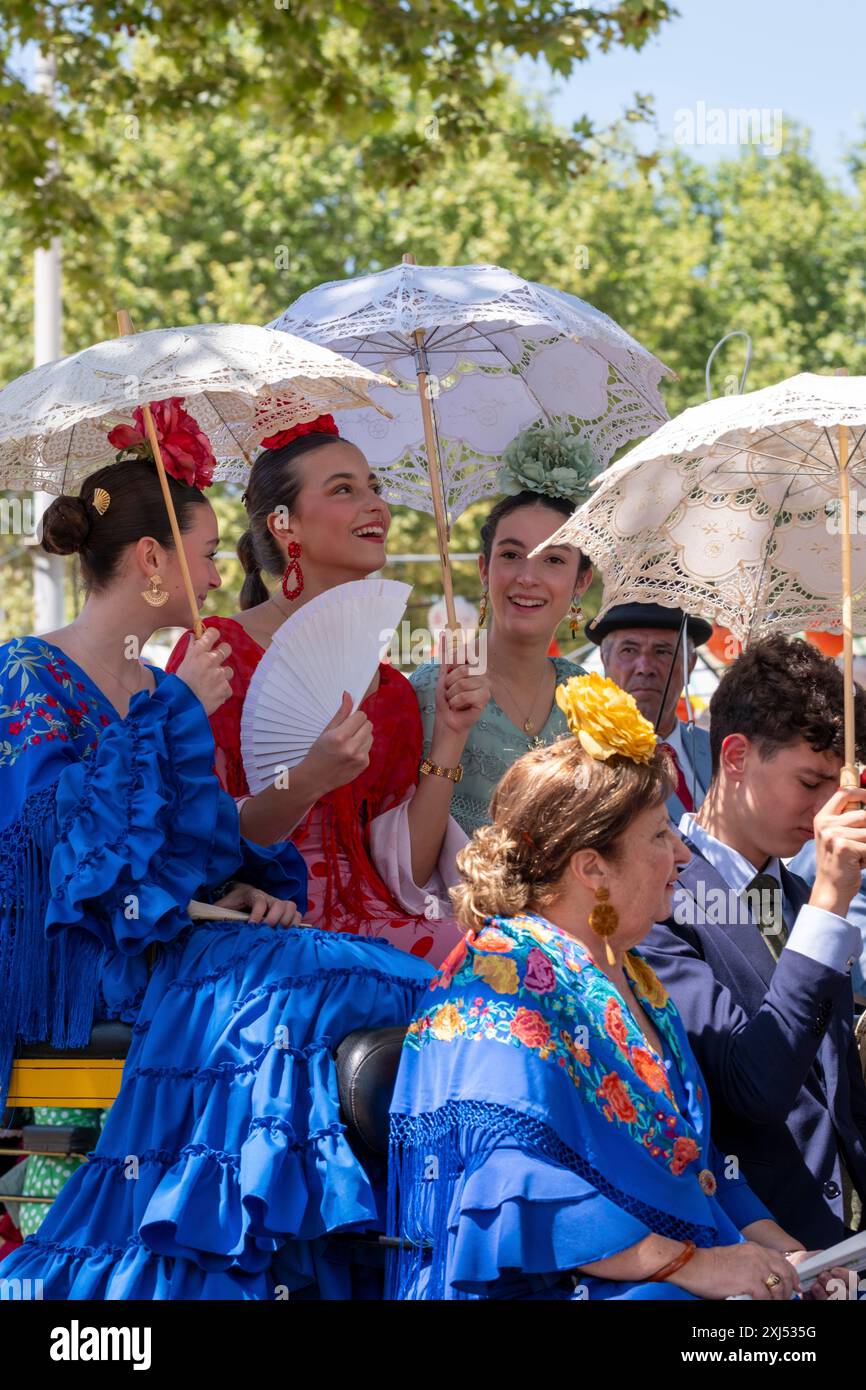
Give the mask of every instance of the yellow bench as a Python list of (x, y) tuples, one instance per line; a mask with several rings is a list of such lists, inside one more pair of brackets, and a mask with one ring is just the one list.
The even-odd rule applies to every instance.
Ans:
[(108, 1108), (116, 1098), (119, 1091), (124, 1063), (122, 1059), (74, 1060), (32, 1058), (18, 1060), (13, 1065), (7, 1103), (11, 1107)]
[(13, 1063), (7, 1102), (8, 1107), (108, 1108), (119, 1093), (124, 1062), (132, 1038), (129, 1025), (113, 1022), (94, 1024), (89, 1045), (83, 1049), (64, 1051), (40, 1043), (24, 1046)]

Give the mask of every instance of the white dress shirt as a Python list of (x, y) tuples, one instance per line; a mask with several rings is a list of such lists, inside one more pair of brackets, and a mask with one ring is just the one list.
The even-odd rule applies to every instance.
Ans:
[[(829, 968), (848, 975), (863, 948), (859, 930), (844, 918), (807, 904), (802, 907), (792, 926), (791, 909), (782, 890), (783, 919), (790, 929), (785, 949), (795, 951)], [(680, 820), (679, 831), (690, 840), (736, 894), (743, 894), (759, 870), (737, 851), (719, 840), (698, 824), (693, 813), (685, 813)], [(780, 860), (774, 856), (761, 871), (774, 877), (781, 887)]]

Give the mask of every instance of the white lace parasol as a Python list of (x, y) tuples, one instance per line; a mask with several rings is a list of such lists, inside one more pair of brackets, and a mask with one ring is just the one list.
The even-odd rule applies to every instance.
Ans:
[(177, 396), (207, 435), (219, 462), (215, 478), (240, 476), (247, 467), (245, 460), (269, 433), (332, 411), (364, 405), (375, 415), (367, 388), (378, 383), (382, 403), (396, 393), (373, 372), (313, 343), (253, 325), (209, 324), (131, 334), (102, 342), (27, 373), (0, 390), (0, 487), (41, 490), (57, 494), (73, 490), (94, 468), (113, 461), (117, 451), (106, 438), (116, 424), (133, 423), (133, 411), (138, 405)]
[(622, 445), (655, 429), (668, 417), (657, 386), (668, 369), (609, 317), (573, 296), (488, 265), (441, 267), (405, 263), (377, 273), (323, 285), (302, 296), (269, 326), (327, 346), (395, 380), (400, 388), (389, 395), (375, 387), (371, 397), (387, 405), (392, 420), (366, 408), (341, 421), (341, 433), (361, 448), (381, 479), (387, 499), (432, 513), (433, 503), (416, 377), (419, 362), (414, 334), (422, 329), (447, 514), (452, 523), (473, 501), (496, 494), (501, 452), (519, 432), (535, 421), (561, 421), (580, 431), (602, 467)]
[(743, 642), (776, 630), (789, 633), (810, 629), (842, 631), (842, 552), (840, 502), (840, 425), (843, 429), (851, 491), (852, 616), (856, 626), (866, 626), (866, 378), (804, 374), (747, 395), (719, 398), (685, 411), (631, 451), (598, 480), (595, 493), (551, 539), (579, 545), (601, 569), (605, 582), (602, 612), (623, 601), (654, 602), (683, 608), (725, 625)]

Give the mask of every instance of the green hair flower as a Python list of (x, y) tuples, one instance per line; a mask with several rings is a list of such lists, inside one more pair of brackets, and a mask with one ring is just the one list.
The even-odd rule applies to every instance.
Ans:
[(578, 505), (590, 496), (590, 481), (600, 470), (587, 443), (578, 435), (560, 424), (546, 425), (539, 422), (530, 426), (509, 443), (502, 455), (503, 466), (496, 477), (501, 492), (512, 495), (525, 490), (548, 496), (564, 498)]

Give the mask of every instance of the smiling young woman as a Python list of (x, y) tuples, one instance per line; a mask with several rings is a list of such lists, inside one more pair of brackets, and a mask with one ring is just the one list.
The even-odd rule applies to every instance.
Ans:
[[(291, 776), (289, 787), (273, 786), (251, 797), (240, 754), (240, 718), (251, 676), (277, 629), (309, 599), (340, 584), (363, 578), (382, 567), (391, 516), (376, 479), (360, 449), (338, 436), (333, 420), (326, 416), (313, 424), (273, 436), (253, 465), (245, 497), (250, 526), (237, 545), (246, 574), (238, 616), (207, 620), (232, 647), (232, 696), (212, 718), (219, 779), (239, 804), (243, 832), (257, 844), (270, 845), (291, 837), (310, 870), (307, 922), (323, 928), (382, 938), (437, 965), (459, 939), (459, 928), (443, 904), (456, 877), (455, 856), (464, 841), (450, 814), (454, 780), (440, 775), (419, 776), (423, 735), (416, 702), (406, 679), (392, 667), (382, 664), (359, 708), (352, 713), (349, 697)], [(450, 770), (460, 765), (468, 732), (489, 698), (487, 680), (463, 664), (441, 673), (433, 696), (435, 709), (430, 732), (431, 763)], [(262, 579), (263, 571), (283, 578), (271, 594)], [(171, 658), (169, 669), (181, 658), (189, 638), (184, 638)]]
[[(572, 613), (593, 578), (589, 560), (569, 545), (550, 546), (531, 558), (531, 552), (546, 541), (573, 511), (572, 501), (523, 490), (495, 504), (481, 529), (482, 552), (478, 564), (487, 611), (486, 666), (492, 696), (469, 734), (463, 756), (464, 776), (450, 812), (468, 835), (488, 820), (489, 801), (495, 786), (511, 764), (528, 749), (547, 744), (567, 731), (565, 718), (555, 701), (555, 688), (571, 676), (583, 674), (582, 668), (564, 658), (547, 656), (558, 626)], [(439, 665), (432, 662), (419, 667), (411, 678), (421, 712), (426, 746), (432, 735)]]

